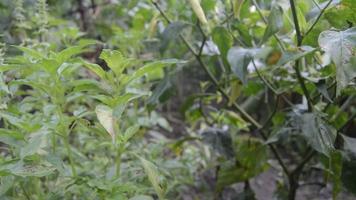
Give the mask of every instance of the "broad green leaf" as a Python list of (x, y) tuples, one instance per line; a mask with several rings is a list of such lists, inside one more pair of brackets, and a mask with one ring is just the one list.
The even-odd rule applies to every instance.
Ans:
[(115, 140), (116, 133), (115, 132), (115, 120), (113, 115), (113, 111), (110, 107), (103, 105), (97, 105), (95, 111), (96, 115), (100, 123), (110, 135), (112, 138), (113, 143)]
[(301, 126), (302, 135), (311, 146), (312, 148), (321, 153), (327, 156), (331, 155), (330, 154), (334, 149), (334, 142), (336, 138), (336, 130), (332, 127), (324, 122), (319, 116), (313, 113), (307, 113), (302, 115), (302, 128)]
[(269, 38), (280, 30), (283, 26), (283, 10), (279, 5), (275, 4), (272, 8), (268, 17), (268, 22), (267, 27), (264, 33), (263, 40), (262, 38), (262, 43), (266, 42)]
[(78, 54), (83, 53), (86, 51), (84, 48), (85, 47), (94, 43), (90, 42), (86, 42), (88, 43), (83, 43), (82, 45), (76, 46), (72, 46), (65, 49), (60, 52), (56, 55), (56, 58), (57, 62), (61, 64), (69, 59), (73, 56)]
[(100, 58), (104, 60), (112, 71), (114, 72), (116, 76), (120, 76), (125, 69), (135, 64), (135, 60), (133, 59), (127, 58), (122, 55), (122, 53), (116, 50), (103, 49), (100, 55)]
[(258, 139), (244, 136), (240, 136), (235, 139), (234, 144), (236, 162), (229, 161), (223, 164), (220, 169), (218, 174), (217, 183), (217, 190), (220, 191), (226, 186), (239, 182), (245, 181), (259, 174), (268, 169), (267, 158), (267, 147)]
[(338, 0), (340, 1), (335, 1), (336, 6), (330, 6), (331, 8), (326, 10), (324, 14), (325, 18), (333, 27), (340, 29), (344, 29), (351, 26), (349, 25), (351, 24), (355, 25), (356, 23), (356, 9), (354, 4), (355, 4), (354, 0)]
[(49, 132), (46, 130), (41, 130), (37, 132), (30, 135), (30, 139), (29, 139), (27, 144), (22, 148), (21, 147), (20, 155), (21, 160), (27, 156), (34, 155), (34, 154), (44, 152), (43, 148), (46, 146), (45, 140), (46, 138), (46, 136)]
[(139, 158), (146, 173), (148, 177), (148, 178), (156, 192), (160, 200), (163, 200), (165, 195), (165, 190), (166, 190), (162, 184), (161, 178), (155, 165), (149, 161), (141, 157), (139, 157)]
[(316, 49), (309, 46), (302, 46), (297, 49), (291, 50), (286, 51), (282, 53), (282, 56), (276, 64), (281, 66), (286, 64), (286, 63), (295, 61), (299, 59), (316, 51)]
[(149, 63), (145, 65), (137, 70), (129, 77), (128, 78), (127, 83), (140, 78), (146, 74), (167, 66), (179, 63), (183, 63), (185, 62), (175, 59), (165, 59), (167, 60), (163, 60)]
[(140, 125), (136, 125), (132, 126), (127, 129), (126, 130), (123, 136), (125, 142), (129, 141), (138, 131), (140, 127)]
[(7, 129), (0, 128), (0, 142), (1, 142), (10, 146), (17, 148), (21, 147), (23, 140), (24, 135), (16, 131)]
[(103, 80), (106, 80), (106, 76), (105, 75), (106, 73), (98, 64), (90, 63), (84, 60), (81, 60), (81, 63), (86, 67), (96, 74), (99, 77)]
[(333, 62), (335, 63), (336, 67), (337, 94), (338, 96), (341, 90), (349, 85), (352, 80), (356, 77), (356, 66), (352, 62), (353, 57), (355, 57), (356, 51), (356, 27), (354, 27), (343, 31), (326, 31), (322, 32), (319, 36), (318, 42), (320, 47), (324, 50), (330, 55)]
[(233, 38), (232, 36), (226, 28), (219, 26), (218, 26), (214, 28), (212, 32), (212, 39), (214, 42), (218, 47), (221, 54), (224, 60), (226, 60), (227, 53), (230, 48), (232, 47), (233, 43)]
[(200, 23), (205, 24), (207, 24), (208, 23), (203, 9), (202, 8), (200, 4), (200, 0), (188, 0), (194, 12), (198, 19), (199, 19)]

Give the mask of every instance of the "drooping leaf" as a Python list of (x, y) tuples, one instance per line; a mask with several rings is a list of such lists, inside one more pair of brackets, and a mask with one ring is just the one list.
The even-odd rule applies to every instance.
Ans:
[(116, 135), (114, 127), (115, 127), (115, 120), (113, 115), (113, 111), (110, 107), (103, 105), (97, 105), (95, 111), (96, 115), (100, 123), (110, 135), (111, 136), (113, 141), (115, 140), (115, 137)]
[(341, 90), (350, 84), (351, 80), (356, 77), (356, 66), (352, 62), (352, 58), (355, 57), (356, 47), (356, 27), (354, 27), (343, 31), (326, 31), (322, 32), (319, 36), (318, 42), (320, 47), (324, 50), (330, 55), (333, 62), (335, 63), (336, 67), (337, 94), (338, 96)]
[(105, 78), (105, 73), (106, 73), (98, 64), (90, 63), (82, 59), (81, 62), (83, 65), (84, 66), (86, 67), (93, 72), (99, 77), (103, 80), (105, 80), (106, 76)]
[(291, 50), (286, 51), (282, 53), (282, 56), (276, 64), (281, 66), (286, 64), (286, 63), (295, 61), (299, 59), (316, 51), (316, 49), (309, 46), (302, 46), (297, 49)]
[(267, 41), (271, 36), (279, 31), (283, 26), (283, 10), (279, 5), (275, 4), (272, 8), (269, 16), (268, 17), (268, 22), (267, 27), (264, 33), (263, 40), (262, 38), (262, 43)]

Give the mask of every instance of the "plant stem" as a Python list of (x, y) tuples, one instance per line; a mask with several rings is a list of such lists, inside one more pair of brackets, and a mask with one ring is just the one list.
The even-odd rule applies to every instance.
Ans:
[[(334, 0), (330, 0), (320, 12), (316, 19), (312, 25), (306, 32), (304, 36), (304, 37), (310, 33), (318, 22), (321, 17), (325, 11), (332, 2)], [(317, 4), (316, 5), (319, 7)]]
[(117, 151), (116, 160), (116, 177), (118, 178), (120, 177), (121, 167), (121, 160), (122, 154), (124, 150), (124, 144), (120, 144), (118, 147)]
[(75, 177), (77, 177), (77, 175), (74, 163), (72, 156), (72, 152), (70, 148), (69, 139), (68, 134), (67, 137), (66, 135), (64, 139), (64, 143), (68, 156), (69, 162), (71, 167), (72, 175)]

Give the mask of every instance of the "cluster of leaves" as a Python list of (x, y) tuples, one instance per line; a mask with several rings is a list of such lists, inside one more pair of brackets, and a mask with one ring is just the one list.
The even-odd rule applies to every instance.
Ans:
[[(91, 0), (48, 1), (42, 0), (5, 0), (0, 3), (0, 28), (4, 30), (1, 36), (0, 55), (0, 154), (0, 199), (129, 199), (214, 198), (226, 198), (224, 191), (235, 183), (245, 183), (245, 190), (241, 193), (234, 192), (232, 199), (253, 199), (254, 195), (249, 185), (251, 179), (272, 168), (282, 172), (284, 177), (277, 177), (279, 184), (275, 196), (280, 199), (294, 199), (300, 182), (308, 180), (309, 169), (317, 170), (324, 183), (333, 183), (332, 197), (336, 198), (344, 190), (356, 193), (355, 171), (356, 145), (355, 125), (356, 29), (356, 12), (353, 0), (281, 0), (277, 1), (267, 0), (188, 0), (184, 1), (130, 0), (115, 1)], [(208, 180), (203, 179), (205, 173), (210, 171)]]

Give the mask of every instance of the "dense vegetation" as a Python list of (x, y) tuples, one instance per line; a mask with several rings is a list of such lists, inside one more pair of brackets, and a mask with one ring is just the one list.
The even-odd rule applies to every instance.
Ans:
[(0, 0), (0, 199), (121, 199), (139, 200), (164, 199), (290, 199), (356, 199), (356, 103), (355, 99), (356, 55), (356, 0), (61, 0)]

